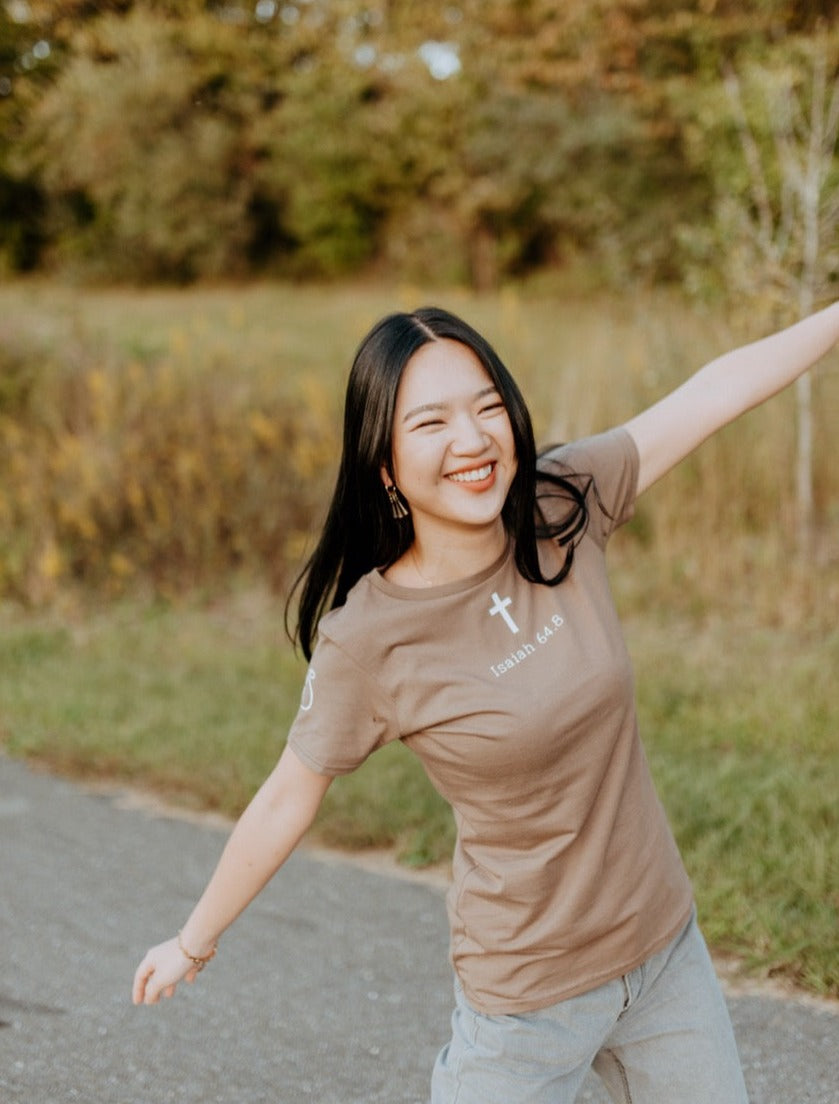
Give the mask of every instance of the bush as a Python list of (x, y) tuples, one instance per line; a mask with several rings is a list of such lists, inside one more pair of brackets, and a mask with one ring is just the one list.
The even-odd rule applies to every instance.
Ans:
[(280, 588), (291, 565), (299, 563), (301, 548), (323, 495), (323, 472), (330, 472), (336, 447), (328, 403), (311, 380), (305, 403), (264, 376), (235, 374), (223, 359), (197, 372), (175, 354), (148, 361), (106, 359), (82, 340), (60, 363), (37, 341), (0, 342), (0, 587), (0, 591), (35, 604), (51, 597), (62, 583), (76, 580), (114, 593), (141, 579), (165, 593), (210, 583), (237, 569), (256, 571)]

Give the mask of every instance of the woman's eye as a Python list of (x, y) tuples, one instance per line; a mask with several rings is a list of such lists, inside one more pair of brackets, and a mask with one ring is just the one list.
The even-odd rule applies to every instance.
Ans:
[(505, 408), (503, 401), (498, 401), (487, 405), (480, 410), (481, 414), (493, 414), (504, 410)]

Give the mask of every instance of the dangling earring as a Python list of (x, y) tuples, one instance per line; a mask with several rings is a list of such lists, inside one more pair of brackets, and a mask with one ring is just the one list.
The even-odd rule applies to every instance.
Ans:
[(386, 490), (388, 497), (393, 518), (397, 520), (401, 520), (409, 516), (409, 512), (402, 500), (395, 485), (393, 483), (386, 485)]

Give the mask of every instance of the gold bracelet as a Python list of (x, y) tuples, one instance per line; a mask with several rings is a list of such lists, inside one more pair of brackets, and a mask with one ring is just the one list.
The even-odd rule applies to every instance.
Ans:
[(193, 955), (187, 951), (182, 942), (181, 931), (179, 931), (177, 937), (177, 944), (180, 950), (187, 959), (189, 959), (199, 972), (206, 966), (206, 964), (214, 958), (217, 952), (217, 943), (213, 945), (211, 952), (205, 956), (197, 956)]

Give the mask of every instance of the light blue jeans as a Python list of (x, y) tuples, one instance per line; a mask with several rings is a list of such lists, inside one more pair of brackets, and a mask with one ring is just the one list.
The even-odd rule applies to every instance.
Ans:
[(456, 1006), (452, 1019), (453, 1037), (437, 1058), (432, 1078), (431, 1104), (573, 1104), (591, 1067), (601, 1077), (611, 1098), (621, 1104), (749, 1104), (728, 1012), (704, 941), (694, 918), (670, 945), (630, 973), (583, 994), (538, 1011), (517, 1015), (486, 1015), (472, 1010), (456, 982)]

